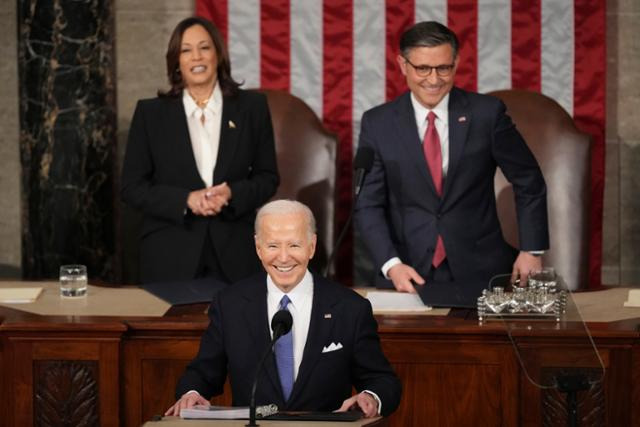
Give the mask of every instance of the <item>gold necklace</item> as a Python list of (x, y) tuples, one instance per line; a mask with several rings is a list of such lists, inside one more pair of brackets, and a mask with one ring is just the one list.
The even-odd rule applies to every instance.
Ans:
[(207, 98), (207, 99), (199, 101), (194, 99), (194, 100), (196, 104), (199, 108), (204, 109), (206, 106), (209, 100), (209, 98)]
[(195, 96), (189, 91), (188, 92), (189, 94), (196, 104), (200, 109), (204, 109), (206, 106), (210, 98), (210, 97), (207, 98), (203, 100), (197, 100)]

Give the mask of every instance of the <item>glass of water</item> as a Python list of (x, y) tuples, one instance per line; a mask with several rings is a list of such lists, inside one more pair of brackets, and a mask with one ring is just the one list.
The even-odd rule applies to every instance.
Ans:
[(87, 291), (87, 270), (85, 265), (64, 265), (60, 267), (60, 292), (62, 297), (81, 297), (86, 295)]
[(544, 267), (539, 270), (533, 271), (529, 274), (528, 281), (529, 287), (536, 289), (545, 288), (548, 290), (556, 287), (557, 282), (557, 278), (556, 273), (554, 268), (550, 267)]

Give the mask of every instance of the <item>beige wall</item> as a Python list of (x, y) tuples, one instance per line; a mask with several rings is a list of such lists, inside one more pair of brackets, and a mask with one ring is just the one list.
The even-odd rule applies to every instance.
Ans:
[[(640, 3), (636, 0), (608, 0), (607, 5), (608, 34), (607, 38), (608, 66), (607, 85), (606, 180), (605, 184), (603, 281), (610, 284), (622, 283), (640, 285), (640, 244), (640, 112), (640, 38), (637, 30), (640, 26)], [(179, 20), (193, 13), (194, 0), (116, 0), (116, 39), (118, 115), (118, 145), (120, 156), (124, 149), (129, 124), (137, 99), (155, 96), (156, 90), (166, 88), (164, 54), (170, 31)], [(18, 145), (17, 61), (1, 61), (0, 67), (0, 193), (0, 264), (20, 266), (19, 154)], [(16, 57), (16, 2), (3, 0), (0, 10), (0, 25), (4, 30), (0, 48), (4, 58)]]
[(17, 41), (16, 1), (10, 1), (2, 0), (0, 10), (0, 27), (3, 33), (0, 45), (0, 74), (0, 277), (17, 275), (21, 261), (20, 177), (19, 138), (19, 102), (18, 98)]
[(636, 0), (608, 0), (607, 23), (608, 28), (607, 43), (607, 87), (606, 174), (605, 189), (603, 259), (603, 282), (612, 284), (619, 283), (640, 285), (640, 198), (640, 106), (640, 39), (638, 31), (640, 27), (640, 3)]
[(168, 40), (172, 30), (178, 22), (194, 13), (194, 0), (117, 0), (116, 5), (116, 60), (118, 124), (118, 146), (120, 155), (123, 154), (130, 121), (138, 99), (155, 97), (158, 89), (168, 89), (166, 73), (165, 56)]

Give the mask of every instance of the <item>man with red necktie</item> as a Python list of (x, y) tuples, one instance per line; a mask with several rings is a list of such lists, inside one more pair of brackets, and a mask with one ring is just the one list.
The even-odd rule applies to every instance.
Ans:
[[(540, 256), (549, 246), (545, 182), (535, 158), (506, 112), (504, 104), (496, 98), (466, 91), (454, 86), (454, 78), (459, 61), (457, 37), (450, 29), (436, 22), (420, 22), (402, 34), (397, 60), (410, 90), (394, 100), (365, 112), (362, 119), (359, 147), (371, 147), (374, 152), (373, 167), (365, 179), (355, 210), (356, 225), (373, 259), (377, 273), (376, 286), (393, 287), (402, 292), (415, 292), (414, 284), (423, 285), (430, 282), (488, 281), (496, 274), (511, 273), (513, 278), (525, 279), (530, 271), (541, 268)], [(505, 242), (499, 225), (494, 190), (494, 177), (498, 166), (513, 186), (519, 225), (520, 249), (515, 249)]]

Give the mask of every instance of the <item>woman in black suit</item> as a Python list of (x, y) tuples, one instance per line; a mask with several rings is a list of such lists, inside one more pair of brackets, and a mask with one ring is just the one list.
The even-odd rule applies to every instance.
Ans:
[(166, 55), (167, 70), (171, 88), (154, 99), (139, 100), (132, 120), (123, 168), (121, 194), (123, 201), (142, 212), (144, 216), (141, 234), (141, 279), (143, 283), (185, 280), (209, 276), (230, 283), (250, 275), (260, 269), (253, 241), (253, 224), (256, 210), (274, 194), (279, 183), (271, 119), (265, 95), (239, 89), (239, 84), (231, 78), (229, 57), (220, 34), (210, 21), (199, 17), (191, 17), (180, 22), (171, 35)]

